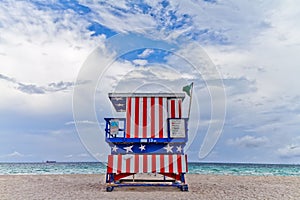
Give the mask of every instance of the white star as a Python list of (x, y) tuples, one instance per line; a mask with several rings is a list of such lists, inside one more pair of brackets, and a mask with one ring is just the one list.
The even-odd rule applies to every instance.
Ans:
[(181, 144), (180, 146), (175, 147), (177, 148), (177, 152), (181, 152), (182, 150)]
[(133, 145), (130, 146), (122, 148), (126, 150), (126, 153), (133, 152), (132, 150), (133, 146)]
[(173, 149), (172, 151), (173, 146), (170, 146), (168, 142), (168, 145), (165, 147), (163, 148), (166, 149), (167, 153), (171, 152), (172, 153), (173, 153)]
[(115, 104), (119, 107), (121, 107), (125, 105), (121, 103), (117, 103), (119, 104)]
[(120, 101), (124, 99), (121, 97), (114, 97), (115, 102), (116, 101)]
[(141, 146), (139, 148), (141, 151), (146, 150), (145, 147), (146, 146), (141, 144)]
[(118, 152), (117, 151), (118, 148), (115, 144), (113, 148), (112, 146), (112, 151), (114, 152)]

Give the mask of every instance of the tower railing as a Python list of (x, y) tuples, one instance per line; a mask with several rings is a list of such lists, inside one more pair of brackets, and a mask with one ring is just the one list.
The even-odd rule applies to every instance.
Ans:
[[(167, 118), (167, 122), (168, 129), (167, 127), (168, 134), (166, 138), (160, 138), (156, 137), (148, 138), (127, 138), (126, 135), (126, 118), (104, 118), (106, 122), (105, 131), (106, 138), (106, 142), (111, 143), (121, 143), (125, 142), (132, 143), (167, 143), (171, 142), (176, 143), (182, 143), (187, 142), (188, 138), (188, 130), (187, 126), (188, 122), (188, 118)], [(177, 123), (183, 123), (184, 127), (184, 130), (175, 131), (173, 130), (177, 128), (172, 127), (172, 123), (179, 127)], [(175, 134), (178, 133), (181, 132), (181, 134)]]

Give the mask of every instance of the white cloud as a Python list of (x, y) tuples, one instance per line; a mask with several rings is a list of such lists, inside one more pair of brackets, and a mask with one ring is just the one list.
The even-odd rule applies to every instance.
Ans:
[(248, 135), (242, 137), (238, 137), (234, 139), (229, 139), (227, 142), (228, 145), (242, 147), (252, 148), (261, 147), (265, 145), (269, 142), (268, 138), (264, 137), (256, 137)]
[(8, 154), (2, 155), (0, 155), (0, 158), (9, 159), (15, 159), (27, 157), (31, 157), (33, 155), (26, 155), (21, 153), (17, 151), (15, 151), (13, 152)]
[(71, 154), (67, 155), (66, 154), (65, 158), (73, 158), (73, 155)]
[(139, 65), (143, 66), (149, 63), (148, 62), (148, 61), (144, 59), (136, 59), (132, 61), (135, 65)]
[(198, 32), (202, 33), (199, 36), (203, 43), (216, 43), (214, 44), (222, 43), (245, 44), (255, 37), (270, 26), (268, 20), (268, 19), (274, 8), (276, 8), (276, 2), (267, 1), (261, 2), (245, 1), (217, 2), (213, 4), (202, 1), (198, 2), (190, 1), (184, 1), (179, 3), (177, 15), (185, 13), (193, 17), (193, 27), (193, 32)]
[[(299, 56), (295, 55), (300, 51), (299, 40), (300, 29), (296, 20), (292, 20), (299, 17), (299, 6), (290, 1), (285, 3), (274, 1), (271, 7), (265, 7), (267, 17), (263, 17), (257, 20), (268, 22), (269, 26), (258, 29), (257, 35), (250, 31), (247, 34), (252, 37), (240, 44), (239, 40), (243, 38), (237, 38), (237, 42), (233, 41), (231, 44), (226, 46), (210, 44), (203, 46), (212, 60), (216, 65), (225, 79), (238, 79), (243, 76), (248, 82), (243, 81), (244, 87), (238, 82), (234, 85), (235, 91), (233, 96), (231, 89), (226, 88), (227, 96), (227, 126), (234, 127), (239, 130), (267, 135), (274, 144), (272, 148), (275, 150), (284, 144), (289, 144), (289, 140), (298, 135), (299, 114), (297, 114), (300, 106), (299, 102), (299, 98), (300, 88), (295, 86), (299, 83), (298, 75), (300, 70), (297, 65), (300, 61)], [(249, 92), (244, 93), (243, 88), (247, 89), (247, 84), (249, 89), (253, 88), (256, 90), (248, 90)], [(243, 31), (243, 26), (239, 31)], [(263, 9), (263, 7), (255, 9)]]
[(93, 16), (94, 20), (99, 22), (99, 23), (104, 25), (115, 31), (125, 33), (123, 32), (133, 31), (142, 33), (146, 33), (144, 29), (151, 27), (155, 27), (156, 23), (150, 15), (146, 14), (139, 10), (133, 10), (128, 6), (128, 2), (124, 3), (109, 2), (101, 4), (95, 3), (92, 0), (91, 2), (85, 1), (80, 2), (86, 6), (87, 6), (93, 10)]
[[(187, 84), (184, 74), (182, 74), (174, 68), (169, 67), (165, 65), (153, 65), (145, 67), (140, 66), (132, 68), (129, 72), (125, 74), (115, 83), (116, 84), (115, 90), (122, 92), (123, 91), (131, 92), (133, 91), (137, 92), (137, 90), (141, 92), (144, 91), (150, 91), (150, 89), (153, 93), (156, 89), (156, 92), (162, 89), (166, 92), (170, 90), (174, 92), (178, 92), (181, 91), (181, 87)], [(151, 85), (152, 89), (150, 87)]]
[(68, 134), (72, 134), (75, 132), (73, 130), (63, 129), (59, 129), (55, 130), (47, 130), (43, 132), (48, 133), (54, 136), (63, 135)]
[(0, 79), (5, 80), (8, 82), (13, 84), (15, 89), (20, 91), (24, 93), (31, 94), (43, 94), (53, 92), (65, 91), (69, 91), (72, 86), (75, 85), (71, 82), (65, 82), (61, 81), (56, 83), (54, 82), (46, 84), (48, 85), (39, 86), (41, 85), (30, 84), (26, 83), (26, 84), (19, 82), (13, 78), (8, 77), (4, 75), (0, 74)]
[(16, 151), (14, 151), (14, 152), (6, 155), (6, 157), (23, 157), (24, 155)]
[(138, 56), (138, 57), (143, 58), (145, 58), (152, 54), (154, 51), (153, 49), (146, 49), (139, 55)]
[(90, 157), (90, 155), (86, 153), (81, 153), (76, 156), (80, 157)]
[(85, 153), (80, 153), (75, 155), (71, 154), (67, 155), (64, 157), (69, 159), (73, 158), (71, 159), (85, 158), (91, 158), (91, 156), (89, 154)]
[(62, 12), (48, 9), (48, 10), (39, 9), (33, 4), (28, 1), (19, 1), (9, 6), (4, 2), (0, 7), (1, 13), (10, 13), (2, 16), (1, 25), (1, 46), (0, 51), (6, 55), (1, 58), (3, 64), (2, 73), (14, 77), (22, 82), (33, 82), (37, 83), (54, 82), (64, 80), (74, 80), (81, 64), (92, 49), (97, 46), (97, 43), (101, 42), (101, 37), (95, 38), (91, 38), (89, 32), (86, 28), (88, 22), (77, 14), (70, 10)]
[(288, 145), (286, 146), (278, 149), (277, 152), (278, 155), (283, 158), (287, 158), (300, 157), (300, 146), (298, 145)]
[(65, 125), (73, 125), (77, 123), (84, 124), (88, 124), (86, 125), (91, 124), (98, 124), (98, 122), (91, 121), (87, 120), (83, 120), (81, 121), (75, 121), (77, 122), (73, 121), (70, 121), (65, 123)]
[[(87, 29), (88, 21), (80, 15), (70, 9), (62, 11), (49, 9), (38, 9), (35, 4), (28, 1), (17, 1), (12, 3), (11, 1), (3, 1), (0, 6), (1, 31), (0, 42), (1, 74), (19, 81), (16, 83), (2, 81), (0, 86), (2, 95), (0, 102), (0, 109), (6, 109), (17, 110), (21, 112), (45, 113), (62, 112), (66, 113), (71, 111), (71, 90), (67, 90), (53, 94), (48, 91), (57, 91), (65, 86), (73, 83), (82, 64), (92, 49), (102, 44), (106, 36), (90, 37), (90, 33)], [(13, 89), (19, 89), (23, 94), (18, 91)], [(37, 93), (41, 94), (40, 96), (34, 95)]]

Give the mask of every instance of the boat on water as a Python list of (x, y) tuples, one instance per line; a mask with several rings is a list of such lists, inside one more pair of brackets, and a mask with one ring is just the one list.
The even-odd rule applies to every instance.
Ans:
[(46, 163), (56, 163), (56, 161), (52, 160), (47, 160)]

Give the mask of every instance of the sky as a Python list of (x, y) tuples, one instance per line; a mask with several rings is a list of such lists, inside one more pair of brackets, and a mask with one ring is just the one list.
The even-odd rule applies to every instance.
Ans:
[[(189, 161), (206, 162), (284, 163), (300, 164), (300, 81), (298, 77), (300, 73), (300, 5), (297, 1), (289, 0), (221, 1), (217, 0), (161, 1), (107, 1), (85, 0), (72, 1), (66, 0), (0, 0), (0, 139), (0, 162), (39, 162), (47, 160), (68, 161), (91, 161), (104, 160), (110, 149), (104, 140), (104, 117), (122, 117), (122, 113), (115, 112), (106, 94), (110, 92), (182, 92), (182, 87), (194, 81), (192, 109), (189, 125), (189, 141), (185, 151), (188, 155)], [(186, 96), (183, 106), (186, 116), (189, 100)], [(201, 156), (206, 144), (214, 147)]]

